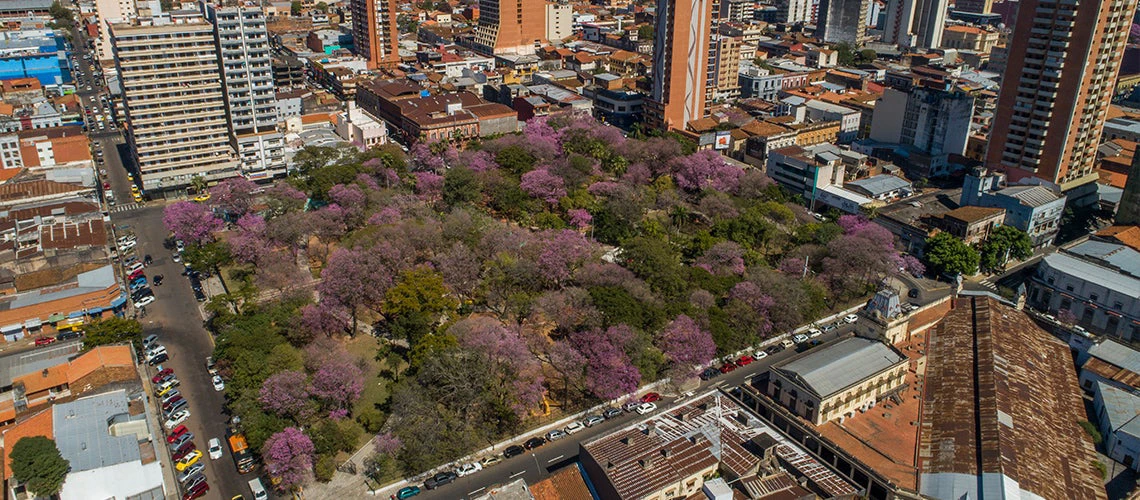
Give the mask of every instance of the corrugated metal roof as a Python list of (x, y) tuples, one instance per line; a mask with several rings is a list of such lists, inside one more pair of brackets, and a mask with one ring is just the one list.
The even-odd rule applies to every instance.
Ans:
[(848, 182), (847, 185), (853, 185), (865, 190), (873, 196), (877, 196), (897, 190), (904, 189), (908, 189), (912, 186), (909, 181), (890, 174), (881, 174), (875, 176)]
[(1021, 201), (1024, 204), (1031, 207), (1038, 207), (1055, 201), (1060, 198), (1049, 189), (1042, 186), (1015, 186), (1000, 190), (999, 193), (1014, 197)]
[(1088, 240), (1084, 242), (1067, 249), (1069, 253), (1085, 256), (1105, 263), (1135, 277), (1140, 277), (1140, 252), (1121, 244), (1092, 240)]
[(1110, 385), (1095, 381), (1095, 390), (1099, 393), (1103, 406), (1104, 414), (1108, 421), (1112, 431), (1125, 433), (1140, 438), (1140, 400), (1140, 396)]
[(1107, 362), (1113, 365), (1136, 373), (1140, 373), (1140, 352), (1118, 342), (1107, 339), (1099, 343), (1095, 344), (1088, 349), (1089, 355)]
[(72, 402), (57, 404), (53, 407), (53, 423), (56, 441), (62, 455), (70, 464), (73, 473), (139, 460), (141, 456), (137, 438), (133, 433), (122, 436), (112, 436), (109, 432), (109, 422), (117, 415), (128, 414), (128, 400), (124, 390), (116, 391), (78, 399)]
[(851, 337), (826, 346), (809, 351), (803, 356), (791, 358), (788, 362), (776, 365), (772, 368), (797, 378), (823, 399), (900, 363), (905, 361), (906, 357), (899, 354), (881, 342), (860, 337)]
[(1086, 281), (1093, 282), (1105, 287), (1133, 298), (1140, 298), (1140, 280), (1117, 271), (1064, 253), (1055, 253), (1044, 256), (1043, 260), (1046, 265), (1061, 272), (1078, 277)]

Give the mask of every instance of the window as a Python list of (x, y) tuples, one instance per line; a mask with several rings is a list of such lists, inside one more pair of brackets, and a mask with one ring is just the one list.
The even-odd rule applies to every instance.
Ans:
[(1069, 284), (1065, 286), (1065, 289), (1070, 292), (1074, 291), (1074, 289), (1073, 285)]
[(1097, 301), (1099, 297), (1098, 294), (1092, 293), (1089, 297), (1091, 301)]

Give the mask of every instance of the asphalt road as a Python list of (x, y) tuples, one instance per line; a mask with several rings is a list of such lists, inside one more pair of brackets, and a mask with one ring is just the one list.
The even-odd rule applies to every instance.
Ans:
[[(485, 493), (487, 488), (512, 481), (521, 477), (528, 484), (533, 484), (547, 477), (553, 472), (577, 462), (580, 443), (586, 442), (669, 409), (678, 403), (677, 397), (664, 397), (656, 403), (658, 409), (651, 414), (644, 416), (628, 412), (619, 417), (581, 431), (504, 461), (480, 472), (460, 478), (449, 484), (431, 491), (425, 490), (415, 499), (457, 499), (474, 497)], [(699, 394), (713, 388), (732, 387), (742, 384), (749, 378), (764, 373), (772, 363), (786, 359), (796, 353), (796, 348), (790, 348), (702, 383), (693, 393)], [(845, 325), (816, 338), (825, 342), (830, 341), (853, 330), (853, 326)]]

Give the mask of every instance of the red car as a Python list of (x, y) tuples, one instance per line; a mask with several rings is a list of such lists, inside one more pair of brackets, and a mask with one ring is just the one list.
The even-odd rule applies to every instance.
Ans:
[(103, 184), (103, 188), (106, 189), (111, 189), (111, 184), (108, 182), (104, 182)]
[(640, 398), (640, 403), (650, 403), (654, 402), (659, 401), (661, 397), (659, 393), (651, 392), (644, 395)]
[(210, 488), (208, 483), (203, 482), (188, 491), (183, 495), (183, 500), (191, 500), (196, 499), (203, 496), (208, 492)]
[(725, 364), (721, 366), (720, 371), (721, 373), (726, 374), (733, 371), (737, 368), (735, 364), (731, 363), (725, 363)]
[(177, 462), (196, 449), (196, 446), (194, 446), (192, 441), (188, 442), (192, 445), (187, 448), (180, 450), (173, 454), (172, 459), (175, 462)]
[(138, 278), (146, 275), (145, 274), (142, 268), (131, 273), (128, 277), (128, 281), (133, 281)]
[(747, 355), (743, 355), (737, 362), (737, 366), (746, 366), (750, 364), (754, 361), (754, 357)]
[(39, 337), (35, 339), (34, 344), (36, 346), (44, 346), (49, 345), (57, 341), (54, 337), (44, 337)]
[(167, 438), (168, 443), (172, 443), (178, 439), (181, 436), (187, 433), (188, 429), (183, 425), (179, 425), (172, 430), (170, 434)]
[(173, 368), (165, 368), (157, 373), (152, 379), (152, 383), (156, 384), (163, 378), (168, 375), (173, 374)]

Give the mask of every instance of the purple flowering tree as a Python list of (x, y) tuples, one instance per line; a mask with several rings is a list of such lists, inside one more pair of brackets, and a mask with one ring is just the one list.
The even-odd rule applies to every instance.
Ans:
[(308, 387), (308, 378), (306, 374), (300, 371), (292, 370), (285, 370), (272, 375), (264, 381), (260, 390), (258, 400), (263, 410), (284, 417), (292, 419), (296, 424), (302, 424), (312, 417), (314, 409), (311, 403)]
[(272, 476), (279, 478), (280, 482), (277, 486), (280, 491), (290, 491), (309, 483), (313, 478), (313, 472), (315, 448), (310, 438), (297, 427), (288, 427), (270, 436), (263, 445), (262, 454), (266, 467)]
[(506, 394), (503, 400), (510, 401), (516, 414), (522, 418), (541, 401), (544, 391), (541, 367), (534, 356), (529, 350), (524, 339), (517, 329), (507, 327), (494, 318), (483, 316), (472, 316), (459, 321), (449, 328), (448, 333), (454, 335), (462, 347), (479, 353), (485, 357), (496, 367), (500, 374), (499, 379), (510, 382), (501, 388)]
[(352, 330), (355, 335), (358, 316), (362, 309), (375, 307), (382, 301), (387, 290), (391, 286), (394, 272), (377, 260), (377, 249), (359, 250), (336, 249), (328, 259), (328, 263), (321, 273), (322, 280), (316, 287), (321, 296), (323, 308), (326, 300), (349, 311), (352, 319)]
[(444, 181), (444, 177), (434, 172), (426, 171), (414, 172), (415, 181), (415, 192), (423, 199), (429, 202), (433, 202), (441, 199)]
[(578, 208), (580, 209), (571, 209), (567, 211), (568, 222), (577, 229), (583, 229), (590, 225), (592, 221), (592, 215), (587, 210)]
[(675, 377), (687, 378), (693, 375), (697, 367), (705, 364), (712, 360), (716, 351), (716, 346), (709, 331), (703, 328), (691, 318), (683, 314), (678, 316), (658, 334), (658, 346), (670, 362)]
[(327, 409), (347, 409), (360, 398), (363, 388), (364, 375), (362, 371), (346, 353), (331, 352), (325, 355), (325, 358), (318, 362), (318, 367), (312, 375), (308, 392), (315, 398), (321, 401)]
[(672, 167), (677, 185), (683, 189), (690, 191), (698, 191), (708, 188), (727, 193), (732, 193), (737, 190), (743, 170), (738, 167), (727, 164), (719, 153), (709, 150), (704, 150), (685, 157), (680, 157), (673, 160)]
[(588, 390), (597, 397), (606, 400), (611, 400), (635, 392), (641, 382), (641, 373), (632, 363), (625, 350), (634, 337), (632, 330), (627, 325), (614, 325), (605, 330), (593, 329), (577, 332), (570, 336), (570, 342), (586, 361), (585, 383)]
[(543, 231), (539, 236), (542, 240), (542, 249), (537, 261), (540, 271), (546, 280), (557, 285), (561, 285), (572, 276), (574, 272), (587, 259), (592, 256), (597, 247), (595, 243), (576, 231), (568, 230)]
[(256, 264), (261, 261), (270, 250), (269, 243), (266, 237), (266, 221), (258, 214), (247, 214), (240, 217), (236, 222), (236, 228), (231, 233), (228, 241), (231, 254), (239, 261)]
[(402, 441), (395, 435), (389, 432), (387, 432), (376, 435), (373, 439), (374, 452), (385, 455), (394, 456), (402, 445)]
[(329, 191), (329, 197), (333, 204), (342, 208), (344, 212), (344, 221), (348, 227), (358, 227), (362, 224), (365, 211), (367, 207), (367, 198), (363, 190), (357, 184), (335, 184)]
[(741, 275), (745, 272), (744, 249), (738, 244), (731, 241), (724, 241), (714, 245), (700, 257), (696, 261), (695, 265), (717, 276)]
[(213, 233), (223, 228), (223, 222), (215, 216), (212, 210), (205, 205), (189, 201), (179, 201), (165, 207), (163, 214), (163, 223), (168, 230), (174, 233), (175, 237), (189, 244), (202, 244), (213, 240)]
[(552, 173), (546, 168), (538, 168), (522, 175), (520, 181), (520, 188), (531, 196), (542, 200), (551, 205), (555, 204), (563, 197), (567, 194), (564, 182), (562, 178)]
[(341, 308), (328, 304), (319, 305), (309, 304), (300, 309), (300, 327), (314, 335), (318, 335), (328, 337), (346, 331), (347, 323), (346, 312)]
[(256, 184), (241, 176), (227, 178), (209, 189), (210, 203), (232, 217), (239, 217), (249, 212), (254, 200), (254, 191), (258, 188)]

